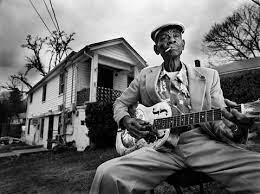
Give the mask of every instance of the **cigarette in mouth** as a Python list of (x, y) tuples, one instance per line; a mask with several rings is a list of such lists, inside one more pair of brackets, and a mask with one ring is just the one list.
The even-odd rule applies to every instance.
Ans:
[(169, 48), (164, 51), (167, 52), (171, 50), (170, 46)]

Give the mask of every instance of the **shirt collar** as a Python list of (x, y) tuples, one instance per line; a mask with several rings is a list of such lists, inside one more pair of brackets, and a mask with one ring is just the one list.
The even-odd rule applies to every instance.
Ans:
[(182, 62), (181, 61), (182, 66), (180, 70), (181, 71), (171, 72), (167, 72), (162, 64), (162, 67), (160, 77), (161, 80), (166, 74), (169, 79), (174, 72), (176, 74), (176, 78), (182, 83), (186, 86), (188, 86), (187, 72), (187, 68), (185, 64)]

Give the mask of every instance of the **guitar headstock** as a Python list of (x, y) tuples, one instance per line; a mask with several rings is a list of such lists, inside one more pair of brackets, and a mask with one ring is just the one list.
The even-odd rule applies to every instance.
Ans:
[(242, 113), (248, 117), (253, 118), (257, 120), (260, 120), (260, 99), (256, 100), (256, 101), (243, 104), (241, 104), (241, 113)]

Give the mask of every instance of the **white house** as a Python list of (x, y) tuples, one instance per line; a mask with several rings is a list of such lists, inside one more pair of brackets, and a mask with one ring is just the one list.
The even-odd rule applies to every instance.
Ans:
[(46, 148), (50, 149), (53, 145), (53, 140), (61, 134), (69, 142), (74, 140), (78, 150), (84, 150), (89, 144), (89, 139), (87, 135), (88, 130), (85, 124), (85, 103), (106, 99), (115, 99), (139, 73), (141, 69), (147, 66), (145, 61), (131, 46), (124, 38), (119, 38), (92, 44), (86, 46), (78, 52), (73, 52), (42, 79), (28, 92), (27, 110), (26, 117), (26, 128), (25, 139), (27, 143), (37, 145), (42, 145)]

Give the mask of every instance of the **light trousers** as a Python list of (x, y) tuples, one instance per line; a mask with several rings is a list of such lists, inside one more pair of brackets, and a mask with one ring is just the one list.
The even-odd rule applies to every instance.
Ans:
[(110, 160), (102, 164), (98, 167), (91, 187), (90, 194), (118, 194), (139, 193), (143, 193), (154, 188), (163, 181), (170, 175), (179, 170), (189, 167), (196, 171), (204, 172), (215, 180), (221, 183), (231, 192), (244, 193), (260, 193), (260, 154), (240, 148), (236, 147), (211, 139), (204, 134), (203, 135), (198, 128), (181, 134), (178, 146), (170, 152), (163, 152), (157, 151), (151, 148), (142, 148), (127, 155)]

